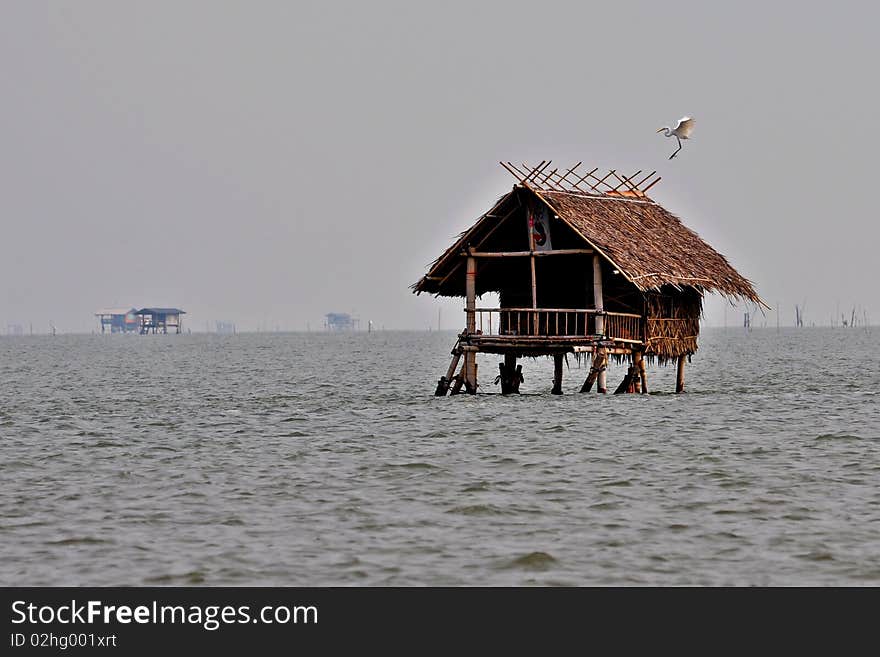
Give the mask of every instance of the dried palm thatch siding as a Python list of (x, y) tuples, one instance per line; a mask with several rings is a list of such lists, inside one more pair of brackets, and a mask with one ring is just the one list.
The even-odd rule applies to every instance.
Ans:
[(683, 355), (689, 355), (696, 352), (700, 318), (702, 311), (702, 298), (695, 290), (689, 290), (679, 294), (674, 288), (646, 294), (646, 311), (647, 318), (645, 355), (650, 359), (655, 359), (661, 364)]

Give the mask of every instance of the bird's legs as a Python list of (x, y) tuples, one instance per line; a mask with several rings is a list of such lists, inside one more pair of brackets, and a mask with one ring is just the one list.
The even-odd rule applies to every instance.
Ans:
[(670, 160), (675, 157), (678, 152), (682, 149), (682, 145), (680, 140), (677, 136), (676, 138), (678, 142), (678, 148), (669, 158)]

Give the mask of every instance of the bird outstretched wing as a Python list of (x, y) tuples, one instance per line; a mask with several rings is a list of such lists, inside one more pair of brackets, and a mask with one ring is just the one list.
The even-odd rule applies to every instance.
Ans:
[(679, 138), (689, 138), (695, 124), (695, 120), (691, 117), (685, 116), (680, 119), (674, 131)]

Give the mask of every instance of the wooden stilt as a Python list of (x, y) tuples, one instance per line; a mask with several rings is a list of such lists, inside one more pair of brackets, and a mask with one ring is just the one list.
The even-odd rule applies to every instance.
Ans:
[[(594, 308), (600, 312), (604, 310), (604, 305), (602, 279), (601, 261), (599, 255), (593, 255), (593, 298)], [(595, 333), (598, 335), (604, 335), (605, 331), (604, 320), (604, 315), (598, 313), (595, 317)]]
[(516, 376), (516, 354), (505, 354), (504, 362), (508, 383), (509, 392), (518, 392), (518, 380), (514, 386), (514, 380)]
[(627, 371), (627, 372), (619, 386), (615, 389), (614, 394), (619, 394), (631, 392), (632, 381), (633, 373), (633, 369), (631, 366)]
[(637, 364), (635, 364), (631, 367), (632, 373), (631, 384), (631, 388), (630, 392), (637, 394), (641, 392), (641, 381), (640, 370)]
[(597, 382), (597, 393), (603, 394), (607, 394), (607, 354), (604, 348), (600, 347), (598, 350), (598, 354), (602, 364), (601, 368), (598, 373)]
[(495, 380), (495, 385), (501, 384), (501, 391), (502, 395), (509, 394), (509, 386), (507, 377), (506, 372), (506, 366), (505, 362), (499, 362), (499, 373)]
[(554, 382), (552, 392), (555, 395), (563, 395), (562, 386), (563, 366), (564, 354), (554, 354)]
[(461, 352), (457, 350), (453, 352), (453, 358), (445, 376), (444, 376), (439, 379), (437, 387), (435, 391), (435, 396), (445, 396), (448, 390), (461, 356)]
[(641, 381), (641, 394), (648, 394), (648, 385), (644, 355), (643, 351), (639, 351), (637, 354), (637, 360)]
[[(468, 257), (466, 263), (466, 299), (467, 331), (468, 335), (476, 333), (476, 316), (475, 311), (476, 289), (476, 258), (472, 257)], [(466, 390), (470, 394), (475, 394), (477, 389), (476, 356), (475, 352), (469, 351), (464, 354), (464, 381)]]
[[(456, 375), (453, 379), (450, 395), (455, 395), (460, 394), (461, 389), (465, 379), (465, 365), (463, 363), (458, 375)], [(465, 359), (466, 359), (468, 354), (465, 354)]]
[(599, 349), (593, 354), (592, 365), (589, 373), (580, 391), (582, 394), (590, 391), (594, 383), (598, 380), (600, 373), (604, 373), (605, 369), (607, 366), (607, 355), (603, 349)]
[(676, 393), (685, 393), (685, 380), (684, 378), (686, 355), (680, 355), (678, 359), (677, 369), (676, 388)]
[(516, 354), (505, 354), (505, 361), (499, 364), (499, 375), (495, 382), (501, 384), (501, 390), (502, 394), (519, 394), (519, 385), (522, 379), (521, 366), (516, 365)]
[(477, 380), (477, 371), (476, 354), (472, 352), (468, 352), (466, 355), (466, 365), (468, 369), (464, 381), (465, 389), (468, 394), (476, 394), (478, 385)]

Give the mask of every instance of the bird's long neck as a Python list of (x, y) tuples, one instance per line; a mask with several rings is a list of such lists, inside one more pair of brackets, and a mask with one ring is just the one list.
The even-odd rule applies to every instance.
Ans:
[(672, 131), (671, 127), (667, 126), (663, 129), (665, 129), (664, 135), (665, 137), (669, 137), (672, 136), (673, 131)]

